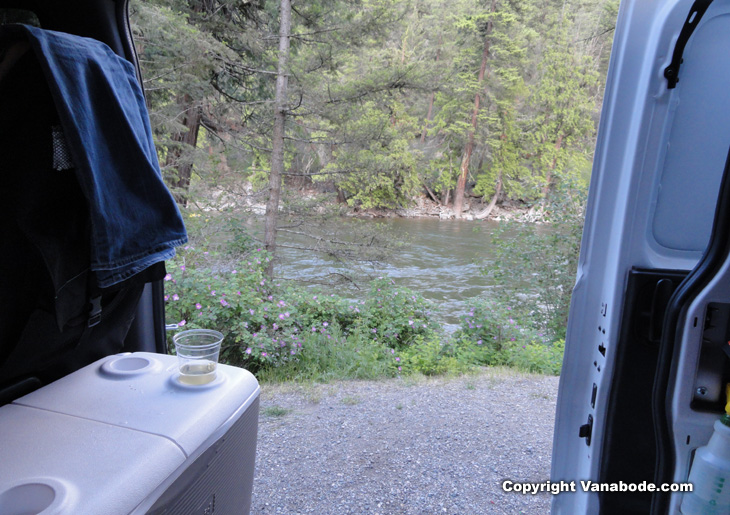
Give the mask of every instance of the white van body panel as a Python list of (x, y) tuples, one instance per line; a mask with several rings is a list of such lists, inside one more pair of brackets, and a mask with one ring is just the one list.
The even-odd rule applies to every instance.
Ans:
[[(673, 50), (694, 0), (623, 0), (620, 7), (597, 141), (576, 285), (573, 293), (556, 419), (551, 480), (577, 481), (577, 493), (562, 493), (553, 500), (553, 514), (599, 513), (599, 496), (581, 491), (579, 480), (598, 480), (606, 412), (614, 372), (615, 344), (619, 334), (627, 276), (633, 268), (680, 270), (690, 270), (696, 265), (709, 241), (719, 187), (730, 142), (730, 0), (714, 0), (687, 43), (676, 89), (669, 89), (664, 71), (671, 61)], [(678, 464), (676, 480), (686, 479), (689, 455), (685, 441), (689, 434), (693, 449), (709, 438), (716, 415), (688, 411), (698, 354), (687, 351), (679, 366), (692, 374), (679, 374), (675, 386), (678, 396), (674, 396), (676, 446), (683, 452)], [(578, 433), (591, 415), (593, 421), (590, 446)], [(713, 295), (709, 290), (705, 301), (699, 299), (687, 317), (697, 316)], [(686, 339), (697, 338), (698, 328), (687, 327)]]

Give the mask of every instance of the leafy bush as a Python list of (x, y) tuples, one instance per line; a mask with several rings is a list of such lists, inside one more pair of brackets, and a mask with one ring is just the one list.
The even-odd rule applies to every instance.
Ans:
[(501, 224), (499, 230), (494, 234), (493, 243), (496, 259), (482, 272), (494, 279), (498, 303), (512, 306), (515, 316), (539, 330), (549, 333), (553, 339), (564, 339), (572, 289), (575, 283), (583, 224), (585, 192), (571, 190), (567, 188), (557, 192), (554, 201), (546, 207), (544, 216), (549, 225), (545, 226), (512, 222)]
[(402, 360), (405, 373), (420, 373), (426, 375), (439, 375), (449, 373), (464, 373), (474, 368), (474, 361), (468, 352), (463, 352), (465, 349), (452, 340), (444, 341), (436, 337), (424, 338), (419, 336), (415, 344), (404, 351)]
[(224, 255), (188, 246), (169, 262), (166, 280), (166, 315), (168, 323), (175, 323), (180, 328), (205, 328), (219, 330), (225, 335), (221, 356), (223, 362), (247, 367), (255, 372), (283, 367), (281, 374), (311, 375), (322, 378), (333, 376), (332, 369), (349, 377), (365, 377), (393, 375), (399, 372), (400, 358), (394, 354), (422, 337), (435, 337), (439, 326), (430, 319), (429, 303), (408, 289), (398, 287), (389, 279), (374, 280), (365, 300), (350, 300), (331, 294), (279, 284), (267, 278), (263, 272), (270, 257), (261, 249), (255, 249), (235, 265)]
[(517, 317), (517, 311), (510, 306), (505, 306), (495, 301), (479, 300), (472, 302), (469, 313), (461, 317), (461, 327), (452, 337), (461, 350), (461, 354), (469, 362), (484, 365), (505, 365), (532, 372), (558, 375), (561, 369), (564, 340), (559, 340), (553, 343), (545, 332), (535, 329), (531, 323), (524, 324)]
[[(283, 380), (295, 378), (322, 381), (351, 378), (369, 379), (413, 373), (427, 374), (463, 373), (477, 366), (506, 365), (533, 372), (559, 374), (564, 344), (560, 341), (551, 344), (549, 334), (529, 319), (524, 324), (525, 310), (493, 300), (473, 301), (468, 313), (462, 317), (460, 329), (449, 337), (443, 334), (433, 316), (432, 305), (418, 294), (398, 286), (389, 277), (374, 280), (364, 297), (356, 300), (272, 281), (263, 273), (270, 257), (260, 248), (252, 248), (235, 261), (229, 254), (197, 248), (191, 245), (182, 250), (168, 265), (165, 300), (167, 321), (182, 328), (207, 328), (221, 331), (225, 336), (221, 356), (221, 362), (246, 367), (264, 379)], [(237, 251), (238, 256), (249, 244), (242, 239)]]
[(562, 339), (555, 342), (546, 344), (538, 342), (531, 342), (521, 346), (512, 344), (507, 347), (506, 354), (505, 364), (512, 367), (531, 372), (554, 375), (559, 375), (561, 370), (565, 343)]
[(430, 303), (420, 295), (406, 288), (396, 286), (393, 280), (388, 278), (379, 278), (371, 283), (371, 287), (367, 299), (364, 303), (362, 322), (358, 328), (358, 333), (361, 338), (371, 337), (390, 347), (401, 349), (413, 344), (420, 337), (427, 337), (437, 334), (439, 330), (438, 324), (433, 320)]
[(295, 321), (293, 306), (281, 298), (278, 286), (274, 284), (265, 276), (263, 271), (270, 257), (262, 249), (257, 249), (234, 267), (225, 263), (218, 254), (187, 246), (168, 266), (169, 272), (166, 277), (166, 315), (168, 323), (174, 322), (181, 328), (205, 328), (219, 330), (226, 336), (222, 348), (221, 359), (236, 364), (243, 364), (255, 370), (270, 364), (277, 366), (293, 358), (301, 347), (301, 327)]
[(375, 379), (394, 375), (391, 363), (393, 359), (384, 347), (374, 342), (361, 342), (354, 338), (346, 338), (337, 325), (323, 332), (319, 331), (304, 335), (301, 349), (296, 358), (276, 367), (269, 367), (260, 371), (258, 379), (275, 381), (294, 380), (308, 380), (322, 382), (345, 379)]

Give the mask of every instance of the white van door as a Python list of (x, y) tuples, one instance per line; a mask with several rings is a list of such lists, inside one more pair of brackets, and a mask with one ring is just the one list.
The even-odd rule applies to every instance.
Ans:
[(730, 179), (726, 179), (730, 134), (730, 0), (623, 0), (620, 7), (597, 142), (577, 280), (572, 300), (556, 417), (551, 481), (567, 481), (577, 488), (553, 498), (553, 514), (601, 513), (606, 514), (679, 513), (683, 495), (678, 492), (651, 492), (653, 486), (687, 481), (694, 451), (707, 443), (727, 401), (724, 387), (730, 380), (730, 263)]

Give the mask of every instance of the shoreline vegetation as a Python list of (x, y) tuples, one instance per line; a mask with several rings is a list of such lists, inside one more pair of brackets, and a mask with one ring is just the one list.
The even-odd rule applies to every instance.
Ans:
[[(226, 334), (221, 361), (250, 369), (263, 381), (308, 381), (323, 382), (346, 379), (371, 379), (413, 375), (448, 375), (468, 373), (486, 366), (506, 366), (525, 371), (556, 375), (560, 373), (570, 292), (574, 278), (582, 217), (581, 202), (541, 209), (542, 220), (554, 225), (550, 232), (536, 231), (536, 223), (516, 223), (525, 219), (526, 210), (497, 211), (496, 216), (505, 216), (493, 240), (497, 252), (493, 265), (481, 269), (496, 285), (491, 295), (471, 301), (455, 332), (448, 335), (438, 323), (438, 306), (424, 299), (420, 293), (402, 287), (389, 277), (376, 278), (358, 293), (314, 287), (305, 287), (289, 280), (268, 276), (266, 271), (272, 258), (261, 242), (249, 236), (217, 243), (210, 236), (222, 232), (230, 220), (225, 217), (208, 222), (207, 237), (191, 224), (191, 244), (181, 249), (170, 263), (165, 281), (167, 321), (181, 328), (211, 328)], [(194, 221), (202, 216), (188, 207), (185, 218)], [(383, 211), (365, 216), (400, 216)], [(362, 213), (347, 213), (343, 216), (362, 216)], [(511, 237), (502, 237), (509, 229)], [(415, 210), (405, 216), (415, 216)]]
[(373, 379), (413, 374), (436, 375), (465, 373), (483, 366), (504, 365), (531, 372), (558, 375), (565, 341), (520, 321), (518, 307), (502, 306), (486, 300), (472, 303), (470, 311), (461, 317), (459, 330), (448, 336), (434, 320), (435, 306), (416, 292), (398, 286), (390, 278), (378, 278), (370, 283), (368, 292), (358, 301), (335, 294), (268, 279), (264, 272), (270, 256), (260, 247), (239, 261), (229, 261), (226, 256), (189, 246), (169, 262), (166, 283), (167, 321), (176, 323), (180, 329), (207, 328), (221, 330), (226, 336), (222, 349), (221, 361), (249, 369), (264, 381), (326, 381), (344, 379)]
[(451, 206), (444, 206), (425, 197), (419, 197), (415, 199), (412, 207), (387, 209), (381, 208), (374, 208), (362, 210), (351, 210), (346, 216), (365, 218), (438, 218), (442, 220), (458, 220), (471, 221), (478, 220), (511, 221), (530, 223), (545, 223), (544, 211), (538, 206), (529, 206), (516, 202), (490, 206), (483, 203), (477, 198), (473, 198), (465, 203), (461, 216), (457, 218)]
[[(335, 195), (324, 193), (314, 189), (296, 189), (292, 188), (290, 194), (298, 196), (300, 201), (308, 201), (313, 205), (309, 207), (310, 214), (324, 213), (333, 209), (338, 210), (339, 216), (347, 218), (379, 219), (396, 218), (437, 218), (443, 220), (457, 220), (472, 221), (476, 220), (509, 221), (539, 224), (549, 222), (543, 203), (539, 202), (528, 203), (523, 201), (513, 201), (505, 199), (501, 203), (486, 204), (482, 198), (472, 196), (468, 197), (463, 206), (461, 216), (457, 217), (451, 205), (444, 205), (424, 195), (413, 197), (405, 207), (377, 207), (365, 208), (339, 203)], [(247, 199), (240, 203), (240, 197), (219, 191), (215, 192), (193, 187), (194, 198), (198, 200), (190, 204), (197, 204), (203, 212), (237, 210), (263, 216), (265, 215), (266, 205), (262, 203), (257, 203), (255, 199)], [(286, 211), (288, 207), (285, 203), (280, 209)]]

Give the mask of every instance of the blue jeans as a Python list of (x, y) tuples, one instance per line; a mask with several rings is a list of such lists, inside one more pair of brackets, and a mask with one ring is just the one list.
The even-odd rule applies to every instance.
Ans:
[(132, 64), (114, 53), (107, 45), (92, 39), (21, 25), (10, 25), (0, 28), (0, 43), (22, 39), (28, 41), (42, 69), (49, 87), (75, 169), (76, 178), (87, 201), (91, 223), (91, 270), (95, 273), (98, 286), (104, 288), (118, 283), (156, 263), (175, 256), (175, 247), (188, 241), (181, 215), (172, 196), (163, 182), (152, 137), (145, 101)]

